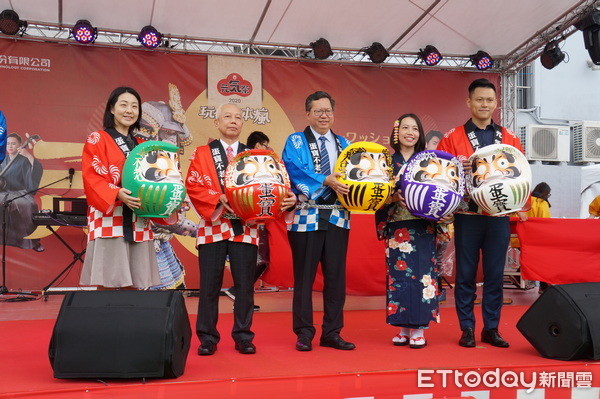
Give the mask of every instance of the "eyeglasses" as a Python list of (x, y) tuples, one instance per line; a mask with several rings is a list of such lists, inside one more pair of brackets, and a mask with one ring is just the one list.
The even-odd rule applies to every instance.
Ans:
[(321, 109), (317, 110), (312, 110), (313, 115), (319, 117), (320, 117), (324, 114), (329, 117), (333, 116), (333, 110), (331, 109)]

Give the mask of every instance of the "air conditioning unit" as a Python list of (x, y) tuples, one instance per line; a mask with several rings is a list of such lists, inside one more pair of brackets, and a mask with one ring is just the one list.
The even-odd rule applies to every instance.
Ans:
[(552, 161), (559, 162), (568, 162), (570, 159), (570, 128), (566, 126), (540, 125), (528, 125), (520, 127), (520, 136), (521, 142), (524, 147), (526, 156), (528, 160)]
[(591, 162), (600, 162), (600, 121), (583, 121), (581, 122), (577, 122), (572, 125), (573, 129), (573, 148), (574, 162), (578, 163)]

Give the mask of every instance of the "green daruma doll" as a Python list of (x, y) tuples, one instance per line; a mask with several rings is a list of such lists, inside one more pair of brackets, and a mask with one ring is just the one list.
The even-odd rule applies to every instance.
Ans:
[(142, 207), (133, 210), (136, 214), (143, 217), (166, 218), (178, 210), (186, 196), (186, 191), (180, 171), (178, 153), (179, 149), (176, 145), (159, 141), (146, 141), (136, 146), (129, 154), (124, 164), (122, 182), (123, 187), (131, 191), (132, 196), (140, 198)]

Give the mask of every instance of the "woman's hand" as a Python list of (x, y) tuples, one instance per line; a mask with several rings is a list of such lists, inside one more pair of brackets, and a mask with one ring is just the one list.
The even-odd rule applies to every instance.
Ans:
[(120, 188), (119, 193), (118, 191), (117, 197), (121, 202), (129, 207), (129, 208), (134, 209), (139, 209), (141, 206), (141, 200), (138, 198), (130, 196), (131, 192), (130, 190), (124, 188)]
[(441, 223), (443, 223), (448, 224), (453, 222), (454, 220), (454, 216), (453, 214), (449, 214), (439, 219), (440, 224)]
[(406, 208), (406, 204), (400, 190), (396, 190), (398, 191), (395, 191), (392, 197), (392, 202), (396, 202), (401, 206), (405, 208)]

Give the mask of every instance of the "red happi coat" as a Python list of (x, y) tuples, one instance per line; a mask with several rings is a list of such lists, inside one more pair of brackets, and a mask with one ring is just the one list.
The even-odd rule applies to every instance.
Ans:
[[(442, 151), (452, 154), (462, 161), (468, 159), (474, 152), (473, 148), (466, 134), (464, 125), (461, 125), (447, 132), (442, 139), (436, 149)], [(515, 147), (523, 153), (524, 152), (519, 139), (513, 132), (503, 127), (502, 128), (502, 144), (507, 144)]]
[(185, 182), (188, 196), (200, 216), (199, 227), (197, 237), (197, 245), (227, 240), (258, 245), (258, 229), (256, 225), (251, 226), (243, 223), (243, 234), (235, 236), (230, 219), (220, 217), (222, 208), (217, 208), (220, 197), (223, 193), (218, 177), (210, 147), (207, 145), (196, 148), (191, 158), (191, 162)]
[[(111, 136), (106, 131), (97, 131), (89, 135), (84, 146), (82, 157), (82, 174), (85, 193), (88, 205), (88, 242), (97, 238), (123, 237), (123, 203), (116, 198), (121, 186), (121, 174), (126, 157)], [(133, 239), (137, 242), (147, 241), (153, 239), (149, 218), (138, 217), (134, 212), (132, 219)], [(138, 143), (144, 141), (137, 138)]]

